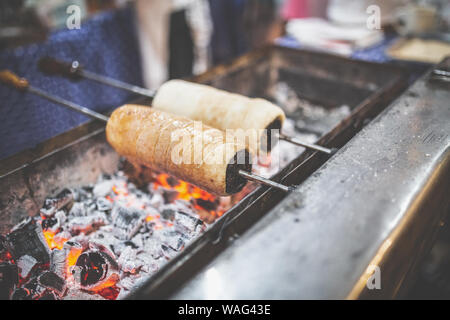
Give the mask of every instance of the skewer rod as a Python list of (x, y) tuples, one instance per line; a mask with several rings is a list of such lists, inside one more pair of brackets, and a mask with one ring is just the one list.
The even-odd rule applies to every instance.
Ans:
[[(22, 91), (27, 91), (42, 97), (48, 100), (56, 103), (96, 119), (108, 123), (109, 117), (59, 97), (50, 94), (38, 88), (31, 86), (26, 79), (20, 78), (16, 75), (8, 71), (0, 71), (0, 82)], [(243, 170), (239, 170), (238, 174), (248, 180), (253, 181), (272, 187), (276, 188), (285, 192), (290, 192), (292, 188), (278, 183)]]
[(289, 192), (292, 191), (292, 188), (278, 183), (271, 180), (248, 172), (243, 170), (239, 170), (238, 174), (248, 180), (253, 181), (281, 190), (285, 192)]
[(80, 75), (91, 80), (95, 81), (117, 88), (121, 89), (143, 96), (153, 99), (156, 93), (155, 91), (126, 83), (109, 77), (104, 76), (82, 69), (80, 69), (78, 73)]
[[(39, 67), (44, 73), (53, 75), (56, 74), (71, 78), (74, 76), (86, 78), (98, 82), (117, 88), (125, 90), (153, 99), (156, 94), (156, 90), (151, 90), (127, 83), (102, 75), (86, 70), (82, 67), (78, 61), (66, 62), (49, 57), (45, 57), (40, 60)], [(329, 154), (333, 154), (336, 150), (322, 147), (314, 144), (310, 144), (281, 134), (279, 138), (294, 144), (300, 146)]]
[(102, 114), (96, 112), (84, 107), (64, 99), (47, 93), (38, 88), (30, 86), (27, 89), (28, 91), (45, 98), (51, 101), (88, 116), (96, 119), (101, 121), (108, 122), (108, 117)]
[(286, 141), (296, 145), (311, 149), (325, 153), (331, 155), (333, 154), (338, 150), (334, 148), (332, 149), (327, 148), (314, 144), (307, 143), (296, 139), (285, 135), (280, 133), (279, 138)]

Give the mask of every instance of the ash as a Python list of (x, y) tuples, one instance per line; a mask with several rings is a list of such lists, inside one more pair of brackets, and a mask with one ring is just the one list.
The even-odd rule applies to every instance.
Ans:
[(295, 91), (287, 84), (283, 82), (279, 82), (274, 85), (272, 92), (273, 100), (285, 110), (287, 116), (292, 119), (297, 119), (293, 123), (297, 131), (304, 132), (313, 133), (320, 136), (327, 132), (334, 127), (351, 114), (351, 109), (348, 105), (343, 105), (332, 108), (326, 108), (320, 105), (314, 104), (307, 100), (300, 97), (301, 93)]
[[(96, 184), (74, 189), (66, 189), (55, 197), (46, 200), (38, 218), (28, 219), (16, 226), (9, 235), (0, 239), (0, 266), (8, 272), (17, 272), (19, 280), (8, 283), (5, 296), (16, 299), (119, 299), (124, 297), (132, 290), (157, 271), (189, 243), (205, 230), (206, 225), (198, 213), (201, 209), (199, 202), (200, 198), (177, 199), (172, 196), (173, 191), (160, 186), (158, 182), (149, 183), (146, 190), (139, 189), (127, 179), (123, 172), (119, 171), (114, 175), (102, 175)], [(213, 203), (215, 209), (220, 207), (220, 199), (216, 199)], [(218, 213), (212, 210), (207, 213), (211, 215)], [(170, 181), (176, 186), (177, 180)]]

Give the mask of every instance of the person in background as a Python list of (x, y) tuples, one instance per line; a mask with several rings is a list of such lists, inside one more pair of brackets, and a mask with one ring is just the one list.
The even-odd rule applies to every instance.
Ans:
[(135, 5), (138, 23), (138, 36), (140, 45), (144, 83), (148, 88), (156, 88), (168, 79), (187, 77), (205, 71), (209, 65), (210, 58), (209, 51), (209, 45), (212, 32), (212, 24), (209, 12), (209, 5), (207, 0), (171, 0), (167, 1), (153, 0), (136, 0)]
[(213, 64), (224, 63), (248, 51), (262, 46), (273, 41), (283, 33), (283, 25), (279, 15), (279, 9), (283, 1), (278, 0), (209, 0), (214, 29), (211, 41), (212, 55)]

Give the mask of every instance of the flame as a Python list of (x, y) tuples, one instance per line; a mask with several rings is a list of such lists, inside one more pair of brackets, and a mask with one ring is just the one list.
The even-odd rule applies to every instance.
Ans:
[(60, 250), (62, 249), (65, 242), (70, 240), (62, 237), (55, 237), (56, 235), (57, 234), (49, 230), (44, 230), (43, 233), (46, 240), (48, 246), (51, 250), (55, 249), (55, 248)]
[[(170, 190), (174, 190), (178, 192), (176, 199), (188, 201), (199, 199), (211, 202), (215, 202), (217, 199), (217, 197), (207, 192), (200, 188), (186, 182), (182, 180), (178, 180), (173, 178), (169, 175), (165, 173), (161, 173), (156, 177), (156, 181), (153, 183), (153, 187), (155, 190), (161, 187)], [(211, 215), (216, 216), (220, 216), (225, 212), (220, 210), (208, 210), (197, 204), (194, 200), (194, 207), (198, 210), (208, 211)], [(169, 179), (173, 179), (174, 183), (169, 183)]]

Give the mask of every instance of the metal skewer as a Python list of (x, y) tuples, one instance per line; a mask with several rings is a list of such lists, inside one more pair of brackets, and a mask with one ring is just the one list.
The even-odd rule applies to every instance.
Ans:
[[(101, 83), (121, 89), (153, 99), (156, 94), (156, 90), (150, 90), (101, 75), (85, 70), (76, 60), (71, 63), (62, 61), (49, 57), (45, 57), (40, 59), (38, 64), (41, 71), (46, 74), (51, 75), (58, 75), (70, 78), (75, 80), (83, 77)], [(314, 144), (303, 142), (295, 138), (289, 137), (280, 133), (279, 138), (295, 145), (325, 153), (331, 155), (338, 151), (335, 148), (331, 149)]]
[[(5, 70), (0, 70), (0, 82), (19, 90), (22, 91), (30, 92), (45, 98), (50, 101), (54, 102), (70, 109), (86, 115), (93, 118), (108, 123), (109, 117), (59, 97), (48, 93), (40, 89), (30, 85), (26, 79), (20, 78), (12, 72)], [(289, 192), (293, 190), (293, 187), (289, 187), (265, 178), (243, 170), (238, 170), (239, 175), (248, 180), (253, 181), (272, 187), (276, 188), (285, 192)]]
[(85, 78), (110, 86), (121, 89), (143, 96), (153, 99), (156, 93), (156, 91), (144, 88), (115, 79), (85, 70), (76, 59), (70, 63), (62, 61), (49, 57), (44, 57), (39, 60), (38, 65), (39, 69), (44, 73), (50, 75), (58, 75), (67, 77), (73, 80), (77, 80), (81, 78)]

